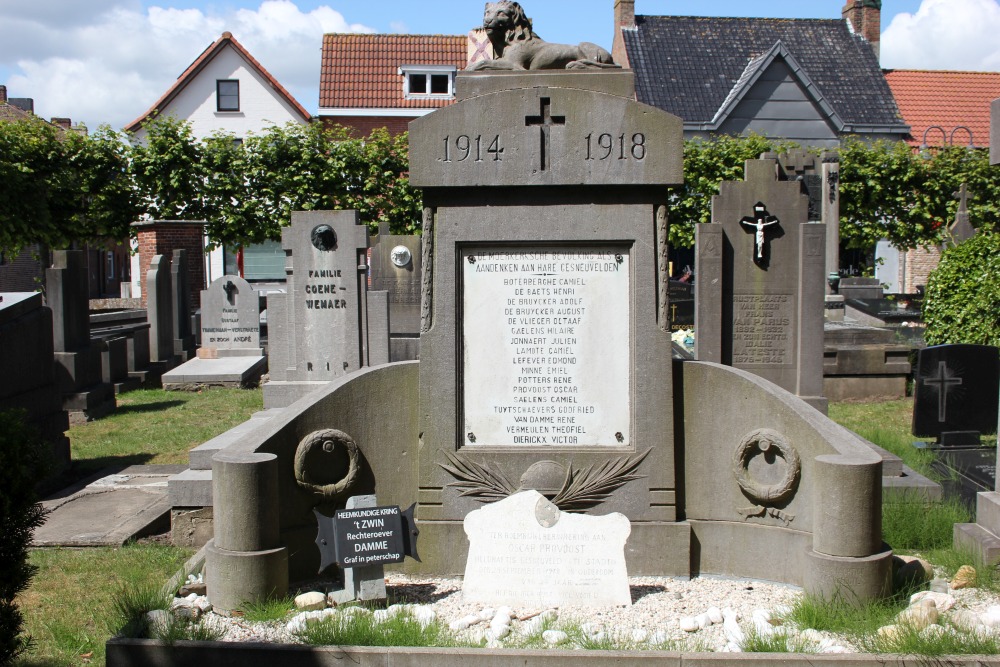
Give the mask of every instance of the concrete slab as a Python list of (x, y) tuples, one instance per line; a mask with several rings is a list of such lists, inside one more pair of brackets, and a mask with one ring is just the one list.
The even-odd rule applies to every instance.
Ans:
[(168, 490), (169, 500), (172, 507), (212, 507), (212, 470), (207, 470), (186, 470), (176, 475), (171, 476), (168, 481)]
[(132, 539), (169, 530), (169, 504), (167, 478), (182, 471), (183, 465), (163, 466), (132, 466), (124, 469), (110, 470), (54, 494), (42, 503), (50, 512), (45, 524), (35, 531), (33, 546), (119, 546)]
[(282, 412), (284, 408), (272, 408), (254, 413), (250, 419), (207, 441), (189, 451), (189, 461), (191, 470), (211, 470), (211, 459), (214, 454), (223, 449), (242, 440), (248, 433), (257, 428), (263, 423)]
[(211, 359), (194, 358), (162, 375), (163, 388), (169, 390), (189, 390), (207, 386), (239, 386), (243, 387), (256, 386), (267, 367), (267, 358), (262, 356), (242, 356)]

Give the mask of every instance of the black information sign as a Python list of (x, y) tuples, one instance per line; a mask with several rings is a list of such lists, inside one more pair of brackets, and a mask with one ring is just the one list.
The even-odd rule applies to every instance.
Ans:
[(334, 562), (344, 568), (353, 568), (402, 562), (407, 555), (419, 561), (416, 549), (416, 540), (418, 533), (413, 516), (415, 505), (402, 512), (398, 506), (382, 506), (337, 510), (334, 517), (327, 517), (314, 510), (318, 523), (318, 535), (316, 540), (321, 556), (320, 573)]

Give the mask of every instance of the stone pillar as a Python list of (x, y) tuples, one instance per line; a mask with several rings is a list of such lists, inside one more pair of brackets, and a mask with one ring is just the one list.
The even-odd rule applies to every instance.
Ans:
[[(826, 226), (826, 276), (839, 272), (839, 215), (840, 211), (839, 202), (839, 158), (833, 155), (824, 154), (822, 166), (822, 215), (821, 220)], [(827, 283), (826, 294), (834, 294), (832, 289)]]
[[(203, 236), (205, 221), (169, 220), (157, 221), (144, 221), (132, 223), (132, 227), (136, 228), (140, 275), (148, 269), (154, 255), (165, 255), (170, 257), (175, 249), (183, 249), (187, 251), (187, 274), (188, 302), (190, 309), (198, 308), (200, 291), (206, 287), (205, 281)], [(142, 295), (143, 306), (147, 305), (148, 294), (144, 291)]]
[(147, 319), (150, 325), (149, 335), (150, 361), (172, 364), (174, 355), (173, 348), (171, 304), (170, 259), (162, 255), (157, 255), (151, 259), (149, 270), (146, 275), (146, 288), (144, 293), (147, 299)]
[(174, 249), (172, 255), (170, 274), (171, 295), (170, 300), (172, 315), (171, 329), (173, 340), (173, 353), (183, 362), (188, 360), (194, 356), (195, 344), (195, 338), (192, 332), (191, 321), (192, 308), (190, 303), (188, 282), (189, 274), (187, 263), (188, 256), (186, 249)]
[(722, 347), (723, 337), (723, 308), (697, 308), (697, 304), (713, 303), (721, 305), (723, 298), (723, 282), (719, 277), (723, 275), (723, 253), (725, 238), (721, 225), (705, 224), (695, 224), (696, 252), (696, 264), (699, 275), (706, 277), (695, 281), (695, 359), (717, 363), (723, 363)]
[(799, 336), (797, 340), (798, 367), (795, 393), (826, 415), (828, 407), (823, 395), (824, 331), (824, 318), (822, 308), (826, 278), (823, 274), (825, 263), (824, 246), (827, 234), (823, 224), (809, 224), (802, 226), (799, 241), (799, 286), (800, 292), (797, 310)]
[(278, 461), (276, 454), (222, 451), (213, 458), (214, 539), (206, 544), (207, 595), (215, 608), (222, 611), (231, 611), (248, 602), (255, 602), (288, 594), (288, 550), (279, 543)]
[(804, 581), (805, 592), (830, 600), (849, 591), (857, 603), (885, 596), (891, 589), (891, 549), (881, 541), (881, 461), (860, 461), (837, 455), (823, 455), (815, 458), (813, 477), (813, 547), (807, 554)]

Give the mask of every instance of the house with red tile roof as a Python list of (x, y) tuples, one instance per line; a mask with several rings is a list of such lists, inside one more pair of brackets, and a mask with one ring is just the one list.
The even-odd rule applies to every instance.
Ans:
[[(951, 145), (985, 148), (990, 146), (990, 106), (992, 101), (1000, 96), (1000, 72), (982, 72), (935, 70), (897, 70), (885, 70), (885, 76), (904, 120), (911, 129), (906, 141), (917, 150), (932, 150), (937, 146)], [(929, 274), (938, 264), (941, 255), (938, 248), (920, 248), (900, 254), (883, 242), (877, 250), (877, 256), (883, 261), (876, 267), (876, 276), (894, 292), (913, 293), (919, 286), (926, 285)]]
[(393, 135), (406, 131), (409, 121), (455, 102), (455, 73), (465, 68), (470, 59), (469, 51), (472, 40), (465, 35), (352, 34), (332, 33), (323, 37), (318, 116), (327, 124), (339, 124), (350, 128), (355, 136), (367, 136), (374, 129), (385, 126)]
[[(290, 122), (305, 124), (311, 122), (311, 115), (230, 32), (225, 32), (197, 57), (159, 99), (126, 127), (140, 143), (145, 136), (144, 123), (158, 115), (171, 116), (190, 123), (195, 138), (205, 138), (217, 131), (232, 133), (239, 138)], [(284, 280), (284, 254), (278, 241), (245, 248), (243, 264), (246, 279)], [(236, 254), (218, 247), (208, 254), (203, 272), (192, 280), (192, 289), (198, 290), (225, 274), (238, 272)], [(154, 251), (141, 249), (132, 258), (132, 297), (141, 296), (145, 273)], [(203, 286), (193, 284), (204, 281)]]
[(990, 103), (1000, 95), (1000, 72), (987, 72), (919, 70), (886, 70), (885, 75), (904, 120), (911, 128), (907, 142), (916, 148), (946, 145), (969, 145), (980, 148), (990, 146)]

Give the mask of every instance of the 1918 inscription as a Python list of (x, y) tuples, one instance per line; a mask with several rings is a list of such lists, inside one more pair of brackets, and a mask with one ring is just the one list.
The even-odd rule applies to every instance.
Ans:
[(629, 426), (629, 256), (623, 249), (586, 249), (574, 250), (466, 250), (463, 255), (464, 404), (466, 444), (509, 446), (627, 445)]
[(790, 294), (736, 294), (733, 298), (733, 364), (740, 365), (777, 366), (791, 364), (792, 334), (795, 300)]

